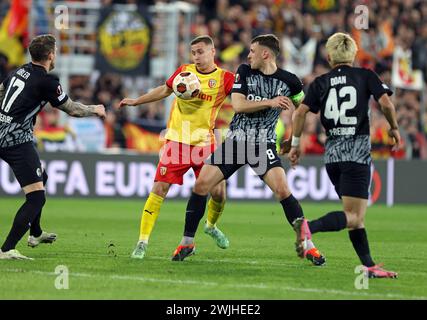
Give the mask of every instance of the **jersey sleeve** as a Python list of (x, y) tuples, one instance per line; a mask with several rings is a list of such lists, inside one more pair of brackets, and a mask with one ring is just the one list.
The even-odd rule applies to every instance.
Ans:
[(68, 96), (63, 90), (58, 78), (55, 76), (51, 75), (47, 75), (42, 85), (42, 90), (43, 99), (49, 102), (52, 106), (53, 107), (57, 107), (61, 105), (67, 101), (68, 100)]
[(368, 70), (368, 86), (370, 93), (374, 96), (375, 100), (378, 100), (384, 94), (391, 96), (393, 93), (389, 87), (381, 81), (377, 74), (374, 72), (370, 70)]
[(302, 101), (304, 97), (303, 86), (299, 78), (295, 75), (293, 75), (289, 84), (290, 90), (290, 94), (289, 98), (293, 101), (293, 103), (297, 105)]
[(231, 93), (235, 79), (235, 75), (232, 72), (226, 71), (224, 75), (224, 84), (225, 94), (228, 95)]
[(175, 78), (178, 74), (182, 72), (185, 66), (186, 65), (181, 65), (169, 78), (165, 83), (168, 87), (172, 89), (173, 85), (173, 82)]
[(304, 104), (308, 106), (310, 111), (314, 113), (318, 113), (320, 109), (320, 103), (319, 99), (320, 95), (318, 91), (316, 80), (310, 84), (310, 85), (303, 101), (303, 105)]
[(248, 88), (246, 80), (246, 78), (249, 72), (249, 68), (251, 68), (247, 65), (244, 64), (240, 65), (235, 75), (234, 83), (232, 87), (231, 93), (240, 93), (246, 96), (248, 92)]

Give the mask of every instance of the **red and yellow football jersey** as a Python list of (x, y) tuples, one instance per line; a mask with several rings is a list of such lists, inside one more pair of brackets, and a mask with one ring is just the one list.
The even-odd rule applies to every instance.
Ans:
[(234, 74), (218, 67), (212, 72), (207, 74), (199, 72), (194, 64), (187, 64), (179, 67), (170, 78), (166, 81), (166, 85), (171, 88), (174, 79), (180, 72), (189, 71), (197, 75), (201, 83), (201, 91), (198, 96), (190, 100), (186, 100), (175, 98), (172, 107), (167, 127), (166, 139), (192, 145), (197, 145), (201, 146), (215, 143), (214, 128), (217, 115), (227, 96), (230, 94), (234, 80)]

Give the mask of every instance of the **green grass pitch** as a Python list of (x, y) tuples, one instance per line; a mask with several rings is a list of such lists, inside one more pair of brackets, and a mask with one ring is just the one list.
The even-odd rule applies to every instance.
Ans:
[[(147, 256), (143, 261), (136, 261), (129, 258), (138, 237), (140, 214), (144, 201), (116, 200), (106, 200), (48, 199), (42, 221), (45, 230), (59, 233), (58, 241), (52, 245), (42, 245), (34, 249), (26, 246), (26, 235), (17, 248), (24, 254), (33, 257), (35, 261), (0, 261), (0, 299), (361, 299), (427, 299), (427, 206), (404, 205), (388, 208), (377, 204), (369, 208), (366, 223), (372, 253), (376, 262), (384, 262), (386, 268), (399, 272), (399, 279), (370, 279), (367, 290), (355, 289), (355, 268), (359, 263), (346, 232), (315, 234), (314, 241), (327, 258), (327, 266), (314, 268), (308, 261), (297, 258), (294, 249), (294, 233), (284, 218), (280, 204), (273, 202), (268, 203), (252, 202), (228, 202), (219, 226), (230, 238), (230, 248), (224, 250), (216, 247), (213, 241), (199, 228), (196, 240), (197, 253), (183, 262), (172, 262), (170, 258), (181, 237), (184, 222), (185, 202), (166, 200), (152, 235)], [(21, 204), (22, 198), (3, 199), (0, 208), (0, 236), (3, 243), (17, 209)], [(316, 204), (302, 203), (305, 214), (310, 219), (340, 208), (339, 204)], [(56, 274), (54, 269), (59, 265), (65, 265), (69, 271), (68, 290), (55, 289)]]

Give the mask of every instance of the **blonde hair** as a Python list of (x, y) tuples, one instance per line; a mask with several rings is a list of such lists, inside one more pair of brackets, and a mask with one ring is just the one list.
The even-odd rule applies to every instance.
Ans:
[(343, 63), (353, 63), (358, 49), (356, 43), (350, 35), (343, 33), (336, 33), (328, 38), (326, 45), (326, 49), (329, 56), (330, 61), (331, 65), (335, 65)]

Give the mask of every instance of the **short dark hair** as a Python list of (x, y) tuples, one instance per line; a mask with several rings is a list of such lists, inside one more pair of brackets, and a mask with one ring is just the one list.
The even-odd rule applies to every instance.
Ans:
[(214, 46), (214, 42), (212, 38), (210, 36), (206, 35), (202, 35), (195, 38), (190, 42), (190, 45), (193, 45), (202, 42), (206, 44), (206, 45), (210, 45)]
[(259, 35), (252, 39), (251, 44), (256, 43), (260, 43), (258, 44), (268, 48), (274, 53), (276, 57), (280, 54), (280, 48), (279, 39), (273, 34), (267, 34), (263, 35)]
[(49, 34), (44, 34), (46, 35), (40, 35), (34, 38), (31, 42), (29, 48), (29, 50), (32, 60), (38, 62), (43, 62), (47, 60), (50, 53), (54, 53), (55, 51), (56, 40), (54, 36)]

